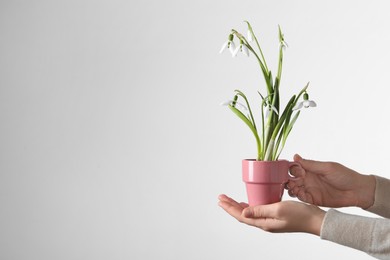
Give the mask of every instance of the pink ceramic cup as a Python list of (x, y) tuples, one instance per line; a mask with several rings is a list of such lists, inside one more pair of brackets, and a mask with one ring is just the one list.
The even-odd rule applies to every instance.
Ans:
[(246, 185), (249, 206), (263, 205), (280, 202), (283, 195), (285, 185), (291, 177), (289, 174), (289, 169), (294, 166), (302, 167), (298, 163), (285, 160), (271, 161), (259, 161), (248, 159), (242, 160), (242, 178)]

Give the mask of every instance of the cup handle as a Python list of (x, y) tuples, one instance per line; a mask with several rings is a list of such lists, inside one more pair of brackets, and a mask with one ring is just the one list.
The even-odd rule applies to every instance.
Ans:
[(297, 162), (289, 162), (289, 170), (288, 172), (289, 180), (296, 180), (300, 178), (301, 177), (296, 177), (290, 174), (290, 169), (291, 167), (295, 167), (295, 166), (299, 167), (303, 169), (301, 165)]
[(297, 166), (298, 167), (302, 168), (302, 166), (297, 162), (290, 162), (289, 160), (288, 165), (288, 169), (287, 173), (288, 177), (286, 181), (285, 182), (281, 184), (281, 187), (280, 198), (282, 198), (284, 191), (284, 189), (287, 189), (287, 187), (286, 185), (288, 184), (289, 180), (295, 180), (299, 178), (295, 178), (297, 177), (291, 175), (289, 171), (291, 167)]

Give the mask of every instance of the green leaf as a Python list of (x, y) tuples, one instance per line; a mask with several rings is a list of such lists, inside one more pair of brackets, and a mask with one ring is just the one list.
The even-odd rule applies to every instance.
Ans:
[(283, 139), (287, 139), (287, 138), (293, 127), (301, 111), (298, 111), (295, 115), (291, 121), (291, 123), (289, 123), (284, 134), (285, 138)]
[(255, 34), (254, 33), (252, 27), (248, 21), (243, 21), (248, 24), (248, 29), (252, 36), (255, 41), (258, 48), (261, 56), (262, 58), (262, 60), (259, 59), (261, 58), (258, 58), (261, 63), (264, 64), (264, 68), (266, 71), (270, 71), (269, 70), (267, 66), (265, 58), (260, 45)]
[(295, 98), (295, 94), (289, 101), (286, 106), (285, 109), (280, 117), (280, 118), (272, 134), (272, 136), (271, 138), (275, 140), (277, 135), (285, 120), (288, 113), (292, 110), (292, 106), (294, 102)]
[(244, 99), (248, 108), (250, 115), (250, 119), (254, 128), (257, 130), (257, 129), (254, 118), (252, 112), (249, 102), (246, 96), (243, 92), (239, 90), (235, 90), (236, 93)]
[(273, 156), (273, 160), (277, 160), (278, 154), (277, 156), (278, 149), (279, 151), (279, 146), (282, 139), (283, 135), (284, 134), (280, 133), (277, 140), (275, 147), (274, 153)]
[(250, 129), (255, 137), (257, 145), (258, 154), (258, 158), (257, 158), (259, 161), (262, 155), (261, 142), (258, 135), (257, 131), (254, 127), (251, 122), (241, 111), (234, 107), (230, 105), (228, 107), (247, 125)]
[[(283, 133), (283, 139), (281, 147), (279, 150), (278, 155), (277, 153), (276, 159), (278, 158), (284, 148), (285, 144), (290, 133), (298, 117), (299, 117), (300, 111), (298, 111), (293, 118), (291, 122), (291, 123), (288, 124), (284, 132)], [(282, 136), (281, 134), (279, 137)]]

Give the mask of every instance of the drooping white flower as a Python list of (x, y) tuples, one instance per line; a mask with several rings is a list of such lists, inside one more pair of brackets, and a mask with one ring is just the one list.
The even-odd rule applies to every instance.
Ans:
[(230, 106), (228, 105), (235, 107), (236, 107), (243, 110), (247, 111), (249, 109), (246, 106), (239, 102), (232, 100), (228, 100), (226, 101), (221, 103), (222, 106)]
[(302, 108), (302, 107), (307, 108), (312, 107), (316, 107), (317, 105), (315, 101), (311, 100), (309, 100), (309, 95), (306, 93), (304, 93), (303, 98), (304, 100), (300, 102), (297, 103), (293, 109), (294, 110), (298, 110)]
[(233, 34), (230, 34), (227, 41), (223, 44), (221, 48), (219, 54), (223, 53), (223, 51), (227, 48), (229, 49), (232, 55), (233, 55), (235, 48), (235, 43), (233, 42), (233, 38), (234, 38)]
[(240, 50), (242, 52), (248, 57), (249, 57), (249, 51), (247, 47), (243, 42), (241, 39), (240, 44), (237, 48), (236, 48), (232, 54), (233, 57), (237, 57), (236, 56)]
[(276, 107), (271, 104), (270, 99), (271, 95), (268, 96), (264, 98), (262, 94), (259, 91), (258, 93), (261, 97), (263, 101), (263, 106), (266, 107), (265, 116), (267, 119), (271, 111), (274, 111), (278, 116), (278, 109), (277, 111)]
[(269, 114), (271, 111), (271, 110), (274, 111), (278, 116), (278, 112), (276, 108), (276, 107), (270, 104), (267, 104), (269, 105), (265, 105), (267, 106), (265, 114), (265, 117), (268, 118)]

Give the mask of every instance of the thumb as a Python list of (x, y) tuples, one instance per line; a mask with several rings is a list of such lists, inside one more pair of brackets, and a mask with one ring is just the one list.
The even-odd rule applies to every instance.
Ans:
[(312, 160), (303, 159), (300, 155), (296, 154), (294, 156), (294, 161), (299, 163), (302, 167), (304, 169), (308, 171), (312, 171), (318, 173), (322, 173), (326, 172), (327, 167), (327, 163), (325, 162), (316, 161)]
[(248, 207), (244, 209), (242, 213), (245, 218), (271, 218), (275, 217), (275, 211), (273, 206), (272, 205), (274, 204), (269, 204), (271, 205), (261, 205), (253, 207)]

